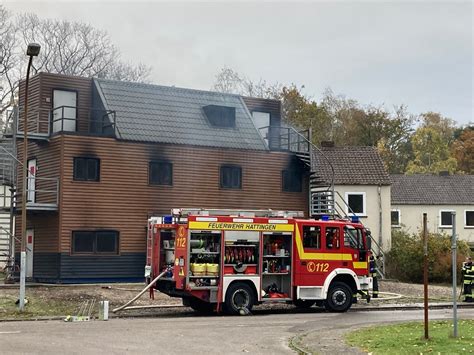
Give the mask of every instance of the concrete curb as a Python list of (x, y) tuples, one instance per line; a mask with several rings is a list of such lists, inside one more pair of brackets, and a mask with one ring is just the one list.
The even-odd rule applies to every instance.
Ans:
[[(350, 309), (349, 312), (366, 311), (382, 311), (405, 310), (420, 310), (424, 309), (424, 304), (420, 303), (414, 303), (412, 304), (392, 304), (376, 306), (356, 306)], [(430, 303), (428, 306), (429, 309), (448, 309), (453, 308), (453, 303)], [(474, 308), (474, 303), (458, 303), (456, 307), (460, 309), (467, 308)]]
[[(396, 305), (370, 306), (360, 306), (349, 309), (349, 312), (382, 311), (394, 311), (423, 310), (424, 308), (423, 304), (400, 304)], [(52, 316), (48, 317), (37, 317), (16, 319), (12, 318), (0, 319), (0, 323), (3, 322), (28, 321), (40, 321), (63, 320), (67, 317), (65, 316)], [(129, 314), (123, 315), (111, 313), (109, 315), (109, 319), (145, 318), (153, 318), (160, 317), (156, 314)], [(429, 309), (452, 309), (453, 305), (449, 303), (438, 304), (429, 304)], [(457, 308), (462, 309), (474, 309), (474, 304), (468, 304), (462, 303), (457, 305)], [(167, 307), (170, 308), (182, 308), (187, 306), (179, 305), (173, 305), (173, 307)]]

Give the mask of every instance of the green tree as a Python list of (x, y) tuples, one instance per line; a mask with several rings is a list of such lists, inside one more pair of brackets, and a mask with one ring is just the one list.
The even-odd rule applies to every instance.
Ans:
[(458, 138), (454, 141), (451, 148), (452, 156), (457, 159), (458, 166), (458, 170), (465, 173), (470, 174), (474, 174), (474, 126), (464, 128)]
[(444, 117), (439, 113), (433, 112), (428, 112), (420, 114), (421, 127), (432, 128), (437, 131), (440, 135), (441, 139), (449, 146), (451, 145), (454, 140), (454, 135), (456, 131), (456, 122), (450, 118)]
[(302, 93), (304, 87), (298, 87), (294, 84), (283, 87), (278, 97), (282, 103), (283, 116), (285, 121), (298, 128), (303, 129), (311, 128), (312, 132), (312, 143), (318, 145), (323, 141), (330, 140), (331, 138), (331, 130), (332, 122), (330, 117), (325, 109), (322, 105), (319, 105), (313, 100)]
[(457, 163), (456, 159), (451, 157), (449, 148), (447, 143), (443, 138), (441, 133), (433, 127), (421, 127), (416, 130), (411, 140), (414, 158), (408, 163), (406, 172), (410, 174), (421, 173), (438, 173), (441, 171), (449, 171), (450, 173), (454, 173), (457, 167)]
[(413, 127), (414, 117), (407, 112), (405, 107), (403, 105), (396, 108), (394, 117), (389, 120), (385, 132), (386, 132), (385, 136), (380, 139), (377, 144), (378, 149), (386, 168), (389, 173), (404, 173), (408, 163), (412, 158), (412, 154), (411, 137), (413, 133)]
[[(423, 241), (421, 233), (414, 234), (410, 234), (403, 230), (392, 230), (392, 244), (391, 249), (386, 256), (386, 261), (387, 273), (390, 278), (395, 278), (401, 281), (412, 282), (422, 282), (423, 278)], [(434, 282), (450, 282), (452, 276), (451, 272), (452, 268), (451, 249), (451, 235), (443, 234), (428, 233), (428, 254), (429, 276), (430, 280)], [(458, 240), (457, 267), (459, 271), (466, 256), (470, 255), (470, 249), (466, 241)], [(458, 280), (460, 276), (458, 272)]]

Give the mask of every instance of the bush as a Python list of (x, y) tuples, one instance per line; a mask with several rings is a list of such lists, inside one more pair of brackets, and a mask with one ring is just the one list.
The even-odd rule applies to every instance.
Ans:
[[(386, 272), (388, 277), (397, 279), (401, 281), (421, 283), (423, 280), (423, 239), (422, 234), (410, 234), (402, 230), (392, 230), (392, 247), (389, 253), (386, 254)], [(441, 283), (447, 283), (452, 282), (452, 273), (451, 236), (444, 234), (440, 234), (428, 233), (428, 262), (429, 268), (428, 275), (430, 282)], [(471, 255), (469, 247), (465, 241), (457, 240), (457, 257), (458, 283), (461, 278), (461, 269), (462, 263), (467, 255)]]

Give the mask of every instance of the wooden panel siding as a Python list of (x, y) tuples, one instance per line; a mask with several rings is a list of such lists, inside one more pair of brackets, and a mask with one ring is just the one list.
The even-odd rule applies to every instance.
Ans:
[[(55, 203), (57, 195), (55, 191), (57, 182), (49, 179), (55, 179), (60, 177), (60, 164), (61, 144), (60, 137), (53, 137), (49, 143), (40, 143), (38, 144), (32, 141), (28, 142), (28, 159), (37, 159), (36, 186), (36, 190), (40, 190), (36, 194), (36, 202), (41, 203)], [(22, 190), (23, 172), (22, 165), (18, 164), (17, 169), (17, 191), (21, 194)], [(21, 143), (17, 148), (17, 157), (23, 165), (23, 146)], [(19, 201), (19, 205), (21, 208), (21, 198)], [(42, 180), (42, 178), (46, 178), (48, 180)], [(51, 191), (53, 192), (46, 192), (46, 190)]]
[[(45, 73), (41, 73), (42, 78), (41, 83), (41, 99), (45, 106), (52, 110), (53, 106), (53, 89), (66, 90), (71, 90), (77, 92), (77, 127), (79, 132), (87, 132), (89, 125), (89, 117), (91, 105), (92, 79), (72, 76)], [(46, 103), (48, 98), (50, 99), (50, 104)]]
[[(78, 93), (77, 98), (77, 123), (79, 132), (87, 132), (89, 125), (89, 117), (91, 110), (92, 79), (65, 75), (46, 73), (40, 73), (30, 79), (29, 96), (29, 113), (28, 117), (29, 121), (28, 125), (30, 129), (29, 132), (36, 132), (36, 125), (38, 114), (40, 118), (40, 128), (42, 133), (46, 133), (48, 129), (48, 114), (53, 108), (53, 89), (76, 91)], [(22, 98), (21, 107), (24, 102), (24, 80), (20, 84), (20, 97)], [(22, 128), (23, 117), (20, 112), (20, 125)]]
[[(29, 79), (28, 109), (28, 132), (36, 133), (40, 130), (47, 133), (47, 126), (42, 125), (40, 116), (38, 116), (40, 113), (39, 109), (41, 100), (40, 95), (41, 76), (37, 75)], [(25, 85), (26, 81), (22, 80), (19, 86), (19, 95), (20, 99), (19, 106), (19, 115), (18, 130), (23, 132), (24, 128), (25, 90)]]
[[(278, 210), (307, 210), (307, 189), (300, 193), (289, 193), (281, 192), (281, 171), (290, 164), (291, 155), (279, 152), (225, 150), (154, 144), (143, 144), (120, 141), (110, 138), (71, 136), (64, 136), (62, 193), (61, 216), (61, 253), (69, 252), (72, 230), (107, 228), (118, 230), (120, 234), (120, 252), (144, 252), (146, 220), (150, 214), (166, 214), (174, 207), (259, 208), (270, 208)], [(100, 158), (100, 182), (73, 181), (73, 158), (79, 156)], [(148, 186), (148, 163), (153, 160), (167, 160), (173, 163), (173, 186)], [(242, 190), (220, 189), (220, 168), (221, 164), (234, 164), (242, 166)]]
[[(61, 140), (60, 136), (52, 138), (49, 143), (42, 143), (38, 144), (30, 141), (28, 147), (28, 157), (31, 159), (35, 158), (37, 161), (37, 172), (36, 189), (39, 190), (36, 194), (36, 202), (41, 203), (55, 203), (57, 198), (56, 189), (56, 182), (52, 180), (42, 180), (42, 178), (48, 178), (55, 179), (60, 177)], [(35, 229), (35, 251), (39, 251), (58, 252), (59, 217), (56, 212), (51, 212), (46, 215), (41, 215), (28, 213), (27, 222), (27, 227)], [(21, 213), (21, 197), (22, 189), (23, 169), (19, 165), (17, 168), (17, 192), (19, 196), (17, 206)], [(21, 225), (21, 214), (16, 219), (16, 235), (20, 238), (22, 234)], [(18, 146), (18, 159), (23, 163), (23, 145)], [(43, 192), (42, 190), (50, 190), (54, 192)]]

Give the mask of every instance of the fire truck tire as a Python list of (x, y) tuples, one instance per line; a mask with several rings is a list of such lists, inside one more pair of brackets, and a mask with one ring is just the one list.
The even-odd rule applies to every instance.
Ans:
[(294, 301), (294, 304), (296, 307), (305, 309), (310, 308), (316, 303), (316, 301), (308, 300), (304, 300), (298, 299)]
[(209, 314), (213, 312), (214, 310), (213, 305), (210, 303), (200, 300), (196, 298), (190, 298), (187, 303), (189, 304), (189, 308), (190, 306), (194, 311), (205, 314)]
[(247, 314), (250, 312), (255, 302), (255, 295), (253, 290), (247, 283), (237, 282), (230, 285), (227, 290), (225, 300), (225, 305), (226, 311), (230, 314), (235, 315), (240, 314), (243, 312)]
[(330, 286), (327, 296), (327, 299), (325, 303), (326, 309), (333, 312), (345, 312), (351, 307), (353, 294), (352, 293), (351, 288), (344, 283), (340, 282), (336, 282)]

